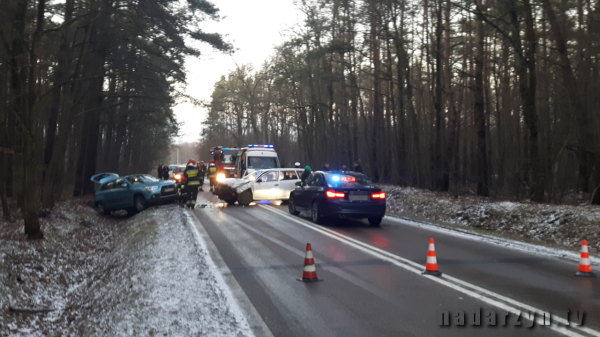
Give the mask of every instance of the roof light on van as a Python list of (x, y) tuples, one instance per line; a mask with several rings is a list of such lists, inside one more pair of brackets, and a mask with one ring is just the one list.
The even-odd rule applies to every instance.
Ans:
[(274, 148), (274, 145), (268, 144), (260, 144), (262, 145), (256, 144), (249, 144), (248, 147), (251, 148)]

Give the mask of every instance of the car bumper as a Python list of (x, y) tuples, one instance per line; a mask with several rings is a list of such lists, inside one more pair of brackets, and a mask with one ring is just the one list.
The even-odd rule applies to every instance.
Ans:
[(173, 185), (162, 186), (160, 189), (153, 191), (147, 199), (147, 203), (151, 205), (155, 205), (162, 204), (174, 201), (178, 198), (177, 191), (177, 186)]
[(356, 218), (382, 217), (385, 215), (386, 207), (385, 203), (377, 204), (339, 204), (329, 203), (320, 209), (322, 216), (336, 216)]

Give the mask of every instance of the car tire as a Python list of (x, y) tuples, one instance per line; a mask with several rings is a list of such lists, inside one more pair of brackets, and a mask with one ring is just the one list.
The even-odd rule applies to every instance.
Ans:
[(380, 225), (383, 219), (383, 217), (369, 217), (368, 220), (371, 226), (378, 227), (380, 227)]
[(237, 198), (226, 198), (228, 199), (223, 199), (227, 204), (231, 205), (235, 204), (235, 203), (237, 200)]
[(147, 203), (145, 199), (142, 195), (136, 195), (134, 198), (134, 207), (135, 211), (139, 213), (146, 209), (147, 205)]
[(103, 202), (98, 202), (96, 206), (97, 206), (99, 212), (104, 215), (110, 215), (111, 212), (105, 208), (105, 206)]
[(288, 201), (288, 209), (290, 214), (295, 215), (295, 216), (300, 214), (300, 212), (296, 210), (295, 201), (294, 201), (292, 196), (290, 196), (290, 198)]
[(317, 201), (314, 201), (312, 205), (311, 212), (311, 218), (314, 223), (318, 224), (322, 223), (323, 219), (323, 218), (320, 213), (318, 203)]
[(253, 197), (252, 192), (249, 188), (238, 195), (237, 200), (239, 204), (243, 206), (247, 206), (253, 201)]

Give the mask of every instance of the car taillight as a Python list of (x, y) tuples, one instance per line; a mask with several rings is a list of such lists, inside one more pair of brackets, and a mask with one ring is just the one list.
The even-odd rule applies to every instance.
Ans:
[(343, 198), (345, 197), (345, 193), (341, 192), (337, 192), (333, 190), (330, 190), (326, 191), (326, 196), (329, 198)]
[(374, 199), (385, 199), (386, 197), (386, 196), (385, 192), (382, 192), (378, 193), (374, 193), (370, 196)]

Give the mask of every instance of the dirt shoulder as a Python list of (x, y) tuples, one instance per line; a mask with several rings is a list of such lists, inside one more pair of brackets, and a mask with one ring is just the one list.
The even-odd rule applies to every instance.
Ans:
[(388, 196), (387, 214), (403, 216), (419, 221), (427, 221), (447, 227), (454, 227), (531, 243), (541, 244), (547, 246), (571, 250), (579, 250), (581, 246), (581, 240), (586, 239), (591, 252), (600, 253), (600, 206), (585, 206), (540, 204), (529, 202), (517, 202), (470, 196), (462, 196), (458, 198), (454, 198), (447, 193), (442, 193), (407, 187), (401, 187), (389, 185), (380, 185)]
[(45, 240), (35, 242), (25, 240), (22, 222), (0, 223), (0, 336), (128, 336), (132, 335), (241, 336), (251, 335), (246, 320), (233, 313), (225, 295), (227, 290), (215, 280), (214, 271), (207, 267), (208, 253), (196, 242), (182, 209), (172, 205), (151, 208), (134, 216), (119, 215), (101, 216), (88, 205), (89, 199), (81, 198), (67, 201), (57, 206), (48, 217), (42, 219)]

